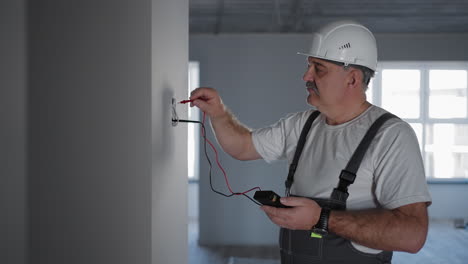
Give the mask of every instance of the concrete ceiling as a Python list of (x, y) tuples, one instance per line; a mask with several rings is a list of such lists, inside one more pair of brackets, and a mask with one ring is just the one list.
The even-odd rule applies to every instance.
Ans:
[(190, 6), (190, 33), (207, 33), (211, 34), (228, 33), (301, 33), (312, 32), (325, 23), (341, 19), (352, 19), (364, 24), (375, 33), (468, 33), (468, 0), (333, 0), (189, 0)]

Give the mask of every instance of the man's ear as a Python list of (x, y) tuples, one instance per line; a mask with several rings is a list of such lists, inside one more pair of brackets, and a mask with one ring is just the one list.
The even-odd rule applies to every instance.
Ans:
[(363, 76), (362, 72), (358, 69), (352, 68), (351, 66), (350, 71), (348, 77), (348, 85), (355, 87), (361, 88), (361, 85), (363, 81)]

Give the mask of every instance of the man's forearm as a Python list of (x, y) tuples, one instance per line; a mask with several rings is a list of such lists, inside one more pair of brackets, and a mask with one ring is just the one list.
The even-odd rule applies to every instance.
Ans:
[(405, 208), (405, 206), (394, 210), (388, 210), (380, 209), (360, 211), (332, 211), (330, 216), (329, 225), (329, 231), (362, 245), (372, 248), (393, 251), (403, 251), (415, 253), (421, 249), (424, 244), (426, 238), (428, 225), (427, 220), (427, 211), (425, 203), (417, 203)]
[(245, 160), (258, 159), (260, 157), (255, 150), (252, 142), (251, 135), (251, 130), (239, 122), (235, 117), (230, 111), (226, 109), (225, 114), (216, 117), (212, 117), (210, 120), (217, 139), (219, 143), (222, 147), (224, 151), (236, 159)]

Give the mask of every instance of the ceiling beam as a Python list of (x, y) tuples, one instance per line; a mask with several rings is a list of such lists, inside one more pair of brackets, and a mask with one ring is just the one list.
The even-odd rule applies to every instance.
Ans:
[(284, 25), (283, 26), (283, 21), (281, 17), (281, 6), (279, 0), (273, 0), (272, 24), (271, 25), (270, 31), (272, 32), (276, 32), (281, 31), (281, 30)]
[(293, 2), (292, 0), (289, 16), (287, 22), (283, 26), (281, 31), (284, 32), (296, 32), (300, 30), (303, 26), (304, 12), (303, 7), (302, 0), (294, 0)]
[(217, 10), (216, 15), (216, 21), (214, 27), (214, 34), (218, 34), (221, 32), (222, 20), (224, 12), (225, 7), (223, 6), (225, 5), (224, 0), (218, 0)]

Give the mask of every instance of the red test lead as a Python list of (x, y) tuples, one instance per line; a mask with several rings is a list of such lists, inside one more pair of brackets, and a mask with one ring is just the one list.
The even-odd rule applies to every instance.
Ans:
[(178, 103), (183, 104), (194, 102), (193, 101), (195, 100), (183, 100)]

